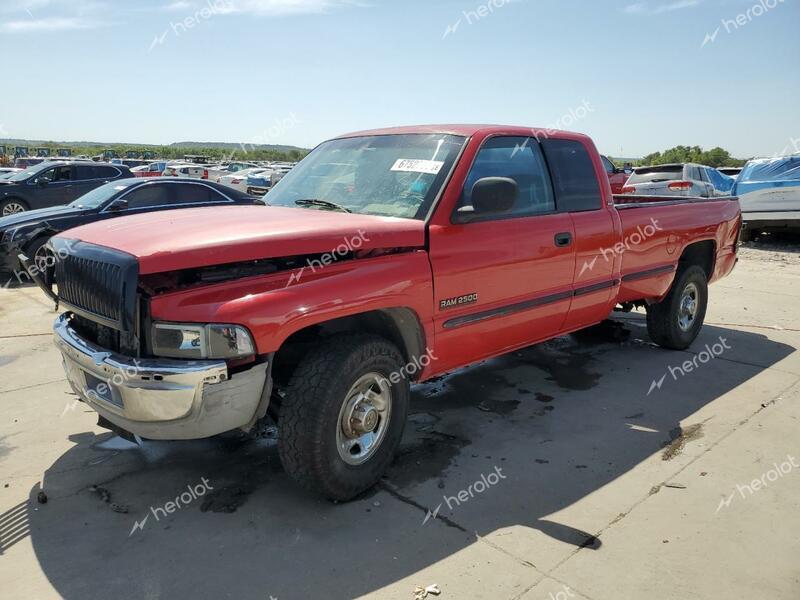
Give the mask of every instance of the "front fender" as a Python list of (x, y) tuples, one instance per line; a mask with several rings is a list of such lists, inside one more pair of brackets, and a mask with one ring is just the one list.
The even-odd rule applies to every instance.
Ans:
[(415, 312), (423, 326), (426, 340), (433, 340), (432, 314), (433, 302), (432, 276), (427, 255), (422, 249), (408, 252), (374, 258), (356, 259), (317, 268), (315, 272), (307, 268), (298, 275), (297, 271), (248, 278), (161, 294), (151, 299), (150, 309), (152, 320), (183, 322), (213, 322), (239, 324), (247, 327), (253, 335), (259, 355), (277, 351), (289, 336), (306, 327), (336, 319), (370, 311), (403, 307)]

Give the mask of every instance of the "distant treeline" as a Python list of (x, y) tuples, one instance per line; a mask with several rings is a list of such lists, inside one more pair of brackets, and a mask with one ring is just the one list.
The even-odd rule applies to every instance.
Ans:
[(205, 147), (196, 145), (182, 146), (170, 145), (160, 146), (127, 144), (89, 145), (84, 146), (49, 142), (34, 142), (0, 141), (0, 145), (5, 145), (7, 154), (12, 156), (16, 146), (24, 146), (28, 148), (30, 156), (36, 156), (36, 148), (49, 148), (51, 157), (57, 157), (57, 148), (70, 148), (72, 157), (83, 155), (91, 157), (100, 155), (106, 150), (112, 150), (121, 158), (125, 158), (128, 151), (136, 152), (141, 155), (144, 151), (154, 152), (157, 158), (174, 159), (179, 159), (186, 155), (200, 155), (207, 156), (212, 159), (223, 159), (251, 161), (275, 161), (296, 162), (303, 158), (309, 151), (298, 148), (282, 150), (248, 144), (236, 145), (231, 144), (224, 147)]
[[(644, 166), (675, 163), (697, 163), (712, 167), (734, 167), (743, 166), (748, 160), (733, 158), (730, 153), (722, 148), (716, 147), (706, 151), (698, 146), (679, 146), (660, 152), (649, 154), (639, 160), (633, 161), (633, 166)], [(612, 160), (621, 167), (621, 161), (612, 158)]]

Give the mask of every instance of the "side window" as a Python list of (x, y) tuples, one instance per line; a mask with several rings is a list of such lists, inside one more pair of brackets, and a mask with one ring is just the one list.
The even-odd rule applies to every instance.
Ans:
[(52, 181), (57, 182), (70, 181), (72, 178), (72, 168), (69, 166), (62, 166), (56, 168), (54, 177)]
[(113, 179), (118, 177), (121, 173), (118, 169), (108, 166), (94, 166), (95, 178), (102, 179)]
[(95, 171), (96, 167), (88, 165), (77, 165), (75, 168), (75, 179), (80, 181), (83, 180), (90, 180), (96, 178)]
[(601, 156), (601, 160), (604, 166), (606, 173), (610, 174), (614, 174), (615, 170), (614, 166), (608, 158), (604, 156)]
[(39, 173), (34, 179), (36, 181), (40, 181), (45, 182), (43, 181), (51, 182), (53, 181), (56, 173), (56, 169), (49, 169)]
[(517, 201), (512, 210), (502, 217), (520, 217), (555, 211), (555, 205), (550, 178), (541, 150), (537, 141), (530, 138), (520, 137), (495, 137), (486, 141), (479, 151), (466, 179), (459, 206), (470, 206), (472, 188), (478, 180), (487, 177), (507, 177), (515, 180), (519, 189)]
[(224, 202), (228, 200), (218, 192), (205, 185), (199, 184), (173, 184), (174, 189), (172, 202), (175, 204), (191, 204), (214, 203)]
[(561, 211), (575, 212), (601, 209), (602, 197), (597, 177), (589, 153), (582, 143), (576, 141), (555, 139), (547, 139), (542, 142), (543, 149), (552, 173), (558, 207)]
[(130, 192), (123, 197), (128, 201), (128, 209), (134, 210), (135, 209), (149, 208), (167, 205), (171, 203), (169, 184), (151, 184), (144, 185)]

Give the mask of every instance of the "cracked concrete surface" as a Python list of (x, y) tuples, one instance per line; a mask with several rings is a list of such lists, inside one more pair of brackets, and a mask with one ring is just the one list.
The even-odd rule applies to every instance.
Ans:
[[(35, 287), (0, 290), (0, 587), (7, 598), (325, 598), (412, 598), (415, 585), (439, 584), (442, 599), (647, 599), (748, 597), (788, 599), (800, 598), (800, 468), (786, 466), (800, 463), (800, 360), (796, 348), (800, 340), (800, 255), (748, 249), (731, 277), (711, 287), (707, 325), (689, 352), (668, 352), (650, 344), (641, 313), (616, 314), (613, 323), (578, 338), (569, 336), (490, 361), (416, 387), (402, 451), (381, 484), (358, 501), (336, 505), (300, 492), (282, 472), (271, 434), (255, 439), (237, 434), (184, 443), (148, 442), (138, 448), (95, 426), (96, 416), (72, 396), (49, 338), (53, 309)], [(723, 335), (731, 348), (687, 374), (671, 377), (670, 369), (695, 358)], [(213, 488), (168, 514), (157, 511), (204, 477)], [(101, 485), (111, 495), (108, 503), (90, 488)], [(662, 387), (647, 395), (653, 381), (666, 374)], [(124, 505), (129, 513), (114, 512), (109, 504)], [(36, 501), (40, 490), (47, 494), (47, 504)]]

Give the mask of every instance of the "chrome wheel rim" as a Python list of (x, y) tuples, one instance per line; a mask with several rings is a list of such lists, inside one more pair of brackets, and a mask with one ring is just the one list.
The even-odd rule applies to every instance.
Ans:
[(684, 289), (680, 299), (678, 315), (678, 323), (681, 330), (687, 332), (691, 329), (695, 322), (697, 315), (699, 304), (699, 290), (696, 284), (690, 282)]
[(3, 207), (2, 216), (8, 216), (20, 213), (25, 212), (25, 207), (19, 203), (13, 201), (8, 203)]
[(386, 436), (391, 416), (392, 402), (391, 386), (386, 378), (375, 372), (370, 372), (357, 380), (351, 387), (340, 410), (337, 422), (336, 443), (340, 458), (349, 465), (359, 465), (369, 460), (377, 451)]

